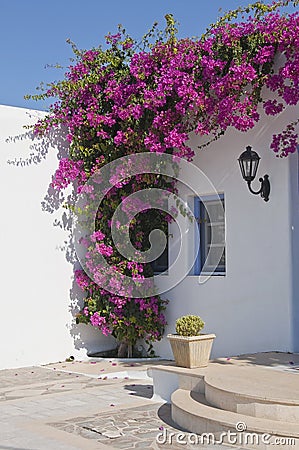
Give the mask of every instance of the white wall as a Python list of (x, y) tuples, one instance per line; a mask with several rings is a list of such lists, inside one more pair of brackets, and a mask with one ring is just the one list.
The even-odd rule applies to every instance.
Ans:
[[(216, 332), (213, 355), (220, 356), (270, 350), (288, 351), (299, 348), (295, 328), (298, 324), (299, 304), (298, 258), (299, 232), (298, 166), (297, 154), (285, 159), (276, 158), (269, 148), (272, 133), (280, 130), (286, 121), (286, 116), (295, 116), (296, 110), (290, 107), (286, 113), (275, 119), (267, 118), (247, 134), (231, 132), (198, 154), (194, 161), (210, 179), (218, 191), (225, 192), (227, 273), (225, 277), (212, 277), (204, 284), (199, 285), (197, 276), (188, 276), (174, 289), (164, 295), (171, 300), (167, 308), (168, 332), (173, 332), (176, 318), (184, 314), (200, 314), (206, 322), (206, 332)], [(1, 368), (17, 367), (62, 360), (71, 355), (81, 358), (85, 357), (86, 351), (101, 350), (113, 346), (113, 341), (104, 337), (90, 326), (74, 325), (74, 303), (80, 295), (73, 284), (73, 271), (76, 259), (71, 250), (65, 254), (68, 232), (58, 224), (66, 219), (57, 202), (47, 203), (47, 194), (52, 175), (65, 151), (65, 143), (58, 137), (53, 148), (48, 148), (46, 142), (32, 140), (23, 128), (24, 124), (33, 123), (44, 113), (0, 105), (0, 179), (2, 196), (1, 251), (2, 310), (0, 332)], [(271, 184), (270, 202), (266, 203), (258, 196), (251, 195), (240, 174), (237, 159), (247, 144), (251, 146), (262, 156), (258, 176), (269, 173)], [(157, 354), (167, 357), (172, 357), (167, 339), (156, 345)], [(202, 141), (193, 136), (191, 140), (194, 149)], [(187, 263), (190, 242), (183, 246)], [(259, 188), (257, 179), (252, 188)]]
[[(281, 130), (288, 119), (298, 116), (298, 108), (289, 108), (277, 118), (264, 117), (255, 128), (246, 134), (234, 131), (230, 131), (222, 138), (205, 149), (198, 152), (194, 162), (208, 177), (219, 192), (224, 192), (225, 198), (226, 233), (226, 276), (213, 276), (205, 284), (199, 284), (197, 276), (187, 276), (178, 286), (163, 295), (170, 300), (167, 311), (168, 326), (166, 332), (174, 332), (176, 317), (187, 314), (196, 314), (201, 316), (206, 323), (205, 332), (215, 332), (217, 337), (214, 343), (213, 357), (261, 351), (291, 351), (298, 348), (298, 336), (295, 344), (296, 327), (299, 309), (298, 254), (299, 246), (298, 193), (297, 189), (296, 216), (291, 214), (291, 204), (290, 167), (294, 173), (294, 178), (298, 176), (297, 154), (284, 159), (278, 158), (269, 148), (272, 134)], [(256, 190), (260, 187), (258, 177), (269, 174), (271, 185), (270, 199), (268, 203), (264, 202), (261, 197), (252, 195), (242, 178), (237, 160), (248, 144), (262, 156), (257, 177), (252, 187)], [(155, 346), (158, 354), (171, 357), (170, 344), (165, 339)], [(190, 240), (187, 231), (184, 235), (183, 248), (186, 263), (190, 250)], [(201, 179), (192, 179), (190, 174), (190, 182), (201, 195), (210, 194), (201, 189)], [(197, 146), (203, 142), (199, 137), (191, 136), (190, 142), (195, 151)], [(182, 197), (186, 200), (187, 190), (181, 189)], [(292, 232), (292, 223), (296, 219), (296, 227)], [(175, 279), (176, 275), (170, 271), (169, 276)], [(189, 225), (185, 220), (186, 232)], [(293, 190), (298, 188), (298, 181)]]
[(291, 244), (292, 258), (291, 262), (292, 266), (292, 317), (293, 332), (292, 336), (293, 340), (293, 347), (294, 351), (299, 352), (299, 275), (299, 203), (299, 163), (298, 152), (290, 160), (290, 186), (291, 192), (290, 203), (291, 225)]
[[(86, 347), (90, 350), (111, 346), (111, 342), (103, 338), (99, 331), (85, 325), (74, 326), (74, 319), (71, 309), (71, 303), (78, 294), (73, 286), (73, 272), (72, 255), (67, 255), (71, 262), (67, 261), (64, 250), (68, 234), (59, 226), (54, 226), (54, 221), (59, 222), (62, 216), (62, 210), (57, 211), (55, 202), (51, 206), (45, 199), (52, 176), (58, 164), (58, 156), (64, 153), (64, 142), (58, 139), (56, 149), (48, 148), (44, 140), (36, 141), (27, 136), (23, 126), (34, 122), (43, 114), (35, 111), (0, 105), (0, 173), (1, 195), (1, 273), (0, 368), (16, 367), (62, 360), (71, 355), (83, 358), (86, 353)], [(49, 213), (43, 209), (54, 211)]]

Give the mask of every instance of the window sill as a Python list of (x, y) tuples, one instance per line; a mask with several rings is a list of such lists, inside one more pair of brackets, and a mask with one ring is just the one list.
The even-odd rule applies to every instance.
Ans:
[(225, 277), (226, 275), (226, 273), (222, 273), (208, 272), (203, 272), (200, 274), (189, 274), (188, 277), (205, 277), (209, 276), (214, 277)]

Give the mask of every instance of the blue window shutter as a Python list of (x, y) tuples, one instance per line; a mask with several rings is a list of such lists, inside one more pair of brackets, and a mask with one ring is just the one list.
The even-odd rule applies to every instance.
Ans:
[[(210, 223), (208, 214), (205, 205), (210, 202), (214, 202), (220, 199), (224, 202), (224, 194), (217, 195), (212, 195), (194, 198), (194, 215), (197, 221), (199, 230), (199, 243), (194, 242), (195, 250), (197, 254), (196, 258), (192, 272), (193, 275), (200, 275), (207, 259), (209, 243), (209, 234), (207, 235), (208, 226), (206, 225)], [(224, 267), (220, 265), (214, 270), (214, 274), (225, 274), (225, 261), (224, 263)], [(225, 227), (225, 221), (224, 224)], [(224, 250), (225, 253), (225, 247)]]

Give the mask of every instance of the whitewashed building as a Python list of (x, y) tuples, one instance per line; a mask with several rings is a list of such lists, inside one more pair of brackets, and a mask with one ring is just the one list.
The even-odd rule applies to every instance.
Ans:
[[(216, 357), (263, 351), (299, 351), (299, 218), (298, 153), (283, 159), (277, 158), (269, 148), (272, 134), (281, 131), (289, 120), (298, 116), (298, 107), (290, 108), (275, 118), (264, 117), (252, 131), (243, 133), (232, 130), (219, 140), (197, 153), (194, 162), (209, 179), (223, 200), (225, 214), (221, 226), (225, 231), (225, 256), (216, 272), (204, 282), (199, 282), (198, 270), (200, 263), (177, 285), (163, 296), (170, 300), (167, 310), (168, 332), (173, 332), (176, 318), (186, 314), (199, 314), (206, 323), (205, 331), (216, 333), (212, 356)], [(82, 359), (88, 352), (110, 348), (114, 339), (104, 337), (93, 327), (74, 323), (75, 302), (78, 292), (73, 282), (73, 270), (76, 265), (73, 253), (66, 250), (68, 233), (65, 229), (65, 215), (55, 202), (49, 202), (47, 194), (52, 176), (65, 149), (63, 141), (57, 137), (53, 149), (43, 140), (35, 141), (23, 126), (34, 122), (44, 113), (10, 106), (0, 106), (0, 177), (2, 198), (1, 251), (2, 309), (0, 330), (1, 368), (17, 367), (63, 360), (71, 355)], [(256, 179), (251, 187), (258, 190), (260, 177), (268, 173), (271, 185), (270, 199), (266, 203), (260, 196), (251, 194), (241, 175), (237, 159), (247, 146), (251, 146), (261, 158)], [(183, 259), (186, 265), (199, 245), (188, 231), (187, 221), (182, 243)], [(171, 349), (166, 338), (154, 346), (158, 355), (171, 358)], [(170, 230), (169, 247), (170, 263), (176, 250), (176, 229)], [(192, 179), (192, 183), (207, 201), (212, 201), (214, 192), (201, 190), (200, 180)], [(196, 201), (182, 188), (181, 195), (186, 202), (196, 205)], [(202, 142), (197, 136), (189, 136), (194, 150)], [(170, 271), (166, 276), (175, 278), (177, 274)]]

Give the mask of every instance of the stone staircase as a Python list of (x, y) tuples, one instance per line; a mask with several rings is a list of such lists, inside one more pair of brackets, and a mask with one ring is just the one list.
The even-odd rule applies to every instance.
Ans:
[[(185, 369), (174, 367), (165, 368), (169, 382), (173, 390), (170, 396), (172, 416), (173, 421), (181, 428), (196, 434), (212, 433), (217, 443), (225, 443), (244, 448), (263, 449), (299, 449), (299, 373), (261, 366), (219, 363), (219, 361), (203, 369)], [(172, 381), (176, 375), (177, 386)], [(158, 380), (158, 372), (153, 381)], [(158, 386), (158, 391), (162, 392), (162, 388)]]

